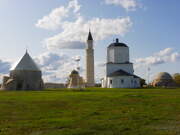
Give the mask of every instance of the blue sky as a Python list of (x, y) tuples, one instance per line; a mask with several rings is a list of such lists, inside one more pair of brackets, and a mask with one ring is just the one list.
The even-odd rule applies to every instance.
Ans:
[[(103, 77), (105, 68), (102, 63), (106, 62), (106, 47), (112, 42), (114, 38), (120, 38), (120, 41), (126, 43), (130, 48), (131, 61), (135, 63), (135, 68), (136, 74), (146, 78), (147, 67), (151, 67), (151, 77), (158, 72), (165, 71), (172, 73), (179, 72), (180, 64), (180, 30), (179, 26), (180, 22), (179, 10), (180, 0), (97, 0), (32, 0), (26, 1), (22, 0), (0, 0), (0, 16), (1, 20), (0, 29), (0, 69), (1, 75), (8, 73), (9, 67), (23, 56), (27, 47), (32, 57), (34, 57), (41, 67), (46, 81), (55, 81), (60, 82), (64, 80), (72, 69), (76, 64), (71, 57), (81, 56), (82, 75), (84, 75), (84, 50), (82, 46), (87, 37), (88, 27), (91, 27), (95, 40), (95, 49), (96, 71), (97, 80)], [(57, 14), (52, 12), (57, 8)], [(70, 6), (70, 2), (74, 3)], [(72, 26), (72, 30), (68, 28)], [(46, 16), (46, 19), (42, 18)], [(55, 14), (56, 16), (52, 18)]]

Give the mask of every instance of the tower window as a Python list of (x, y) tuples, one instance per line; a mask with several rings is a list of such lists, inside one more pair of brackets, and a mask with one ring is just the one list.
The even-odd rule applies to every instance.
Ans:
[(122, 85), (124, 82), (123, 78), (121, 81)]
[(117, 37), (116, 39), (116, 43), (119, 43), (119, 39)]
[(26, 86), (27, 91), (28, 90), (30, 89), (30, 85), (28, 83)]
[(110, 80), (110, 84), (112, 84), (112, 80)]

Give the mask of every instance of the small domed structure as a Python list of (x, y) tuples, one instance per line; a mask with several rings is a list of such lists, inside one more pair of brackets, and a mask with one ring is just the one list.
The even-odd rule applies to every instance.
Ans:
[(78, 75), (79, 74), (78, 71), (74, 70), (71, 72), (71, 75)]
[(169, 73), (165, 72), (160, 72), (156, 77), (156, 79), (160, 79), (163, 80), (161, 79), (168, 80), (172, 80), (172, 77)]
[(153, 86), (156, 87), (175, 87), (175, 83), (172, 77), (169, 73), (165, 72), (162, 72), (158, 73), (152, 83)]
[(80, 88), (84, 87), (84, 81), (82, 77), (80, 76), (78, 71), (74, 70), (73, 70), (69, 76), (68, 85), (67, 83), (69, 89), (70, 88)]

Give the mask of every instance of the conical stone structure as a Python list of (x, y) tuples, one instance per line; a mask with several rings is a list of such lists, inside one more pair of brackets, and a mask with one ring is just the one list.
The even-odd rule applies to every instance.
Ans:
[(2, 89), (7, 90), (42, 90), (44, 88), (44, 84), (42, 79), (42, 75), (41, 71), (34, 61), (28, 53), (27, 50), (25, 54), (20, 61), (10, 72), (10, 76), (8, 77), (4, 77), (3, 80)]
[(20, 61), (16, 66), (14, 69), (11, 70), (19, 70), (34, 71), (41, 71), (34, 61), (28, 53), (27, 50), (25, 54)]

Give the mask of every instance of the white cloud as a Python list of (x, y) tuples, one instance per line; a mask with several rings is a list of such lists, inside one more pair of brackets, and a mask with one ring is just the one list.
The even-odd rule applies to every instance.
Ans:
[(163, 50), (162, 50), (157, 53), (154, 54), (154, 55), (144, 58), (139, 58), (135, 60), (135, 66), (136, 68), (144, 66), (155, 66), (161, 64), (172, 62), (176, 62), (180, 61), (180, 54), (179, 52), (175, 52), (172, 48), (167, 48)]
[[(93, 34), (94, 39), (97, 40), (102, 40), (110, 36), (114, 35), (118, 35), (122, 36), (128, 32), (132, 25), (132, 23), (130, 17), (117, 18), (113, 19), (99, 18), (98, 17), (87, 20), (80, 14), (80, 10), (81, 4), (80, 6), (77, 0), (71, 0), (68, 5), (67, 7), (62, 6), (57, 9), (55, 9), (48, 15), (39, 20), (36, 25), (38, 27), (46, 29), (56, 29), (61, 31), (60, 33), (52, 37), (46, 39), (44, 43), (45, 43), (48, 49), (56, 48), (71, 49), (83, 49), (85, 46), (85, 41), (87, 38), (88, 31), (90, 26), (91, 26), (91, 30)], [(64, 13), (63, 15), (60, 13)]]
[(62, 19), (63, 19), (69, 15), (67, 15), (68, 11), (68, 10), (63, 7), (61, 7), (54, 9), (48, 16), (44, 16), (42, 19), (38, 20), (37, 24), (35, 25), (38, 27), (46, 29), (53, 30), (57, 29), (61, 24)]
[(105, 0), (105, 2), (106, 4), (117, 5), (122, 7), (128, 11), (135, 11), (139, 5), (137, 1), (135, 0)]
[(105, 69), (106, 65), (106, 62), (95, 62), (95, 65), (96, 69), (95, 67), (96, 75), (96, 79), (95, 77), (96, 81), (96, 82), (100, 83), (101, 79), (105, 77), (106, 73), (106, 67)]
[(174, 62), (179, 62), (180, 60), (180, 53), (176, 52), (172, 54), (171, 55), (171, 60)]
[(12, 63), (13, 62), (2, 60), (0, 58), (0, 83), (2, 83), (3, 76), (7, 75), (9, 73)]
[(132, 24), (132, 23), (129, 17), (124, 18), (110, 19), (103, 19), (95, 18), (91, 20), (87, 21), (86, 21), (81, 17), (80, 17), (74, 22), (66, 22), (63, 26), (63, 32), (59, 33), (59, 34), (49, 38), (45, 41), (47, 48), (64, 48), (69, 49), (67, 48), (74, 49), (84, 49), (85, 47), (85, 41), (87, 38), (87, 37), (89, 26), (93, 26), (91, 31), (92, 31), (94, 39), (97, 40), (102, 40), (110, 36), (115, 35), (119, 35), (123, 36), (128, 31)]
[(68, 5), (68, 9), (71, 9), (72, 8), (74, 13), (78, 12), (80, 10), (81, 6), (80, 4), (79, 6), (78, 0), (73, 0), (71, 1), (70, 1)]
[(160, 56), (167, 56), (172, 54), (173, 53), (173, 49), (171, 48), (165, 48), (165, 49), (160, 51), (157, 53), (155, 53), (155, 55)]
[(69, 17), (69, 16), (71, 12), (72, 9), (74, 13), (77, 13), (80, 9), (81, 6), (79, 5), (77, 0), (71, 0), (68, 5), (67, 7), (62, 6), (58, 8), (52, 10), (50, 14), (46, 16), (45, 15), (42, 19), (38, 20), (37, 24), (36, 25), (37, 27), (46, 29), (51, 30), (55, 30), (62, 26), (63, 24), (63, 20), (68, 17)]
[(4, 61), (0, 59), (0, 74), (7, 74), (9, 71), (11, 67), (11, 64), (13, 64), (9, 61)]
[(61, 35), (56, 35), (56, 36), (46, 39), (45, 44), (46, 42), (46, 45), (49, 50), (52, 49), (58, 49), (56, 48), (61, 49), (83, 49), (85, 48), (85, 44), (84, 42), (76, 41), (68, 41), (68, 40), (66, 41), (61, 39)]
[(98, 67), (105, 67), (106, 66), (106, 62), (97, 62), (96, 65)]
[[(48, 52), (46, 52), (42, 54), (35, 58), (35, 60), (39, 65), (41, 69), (43, 74), (43, 78), (45, 82), (59, 82), (64, 83), (67, 79), (70, 73), (74, 68), (75, 70), (77, 65), (74, 59), (68, 55), (62, 53), (58, 54), (60, 53)], [(83, 70), (82, 66), (81, 69), (81, 73), (82, 75)]]

